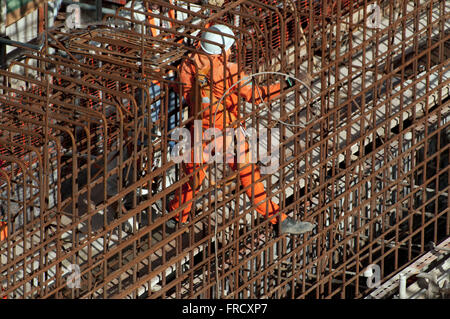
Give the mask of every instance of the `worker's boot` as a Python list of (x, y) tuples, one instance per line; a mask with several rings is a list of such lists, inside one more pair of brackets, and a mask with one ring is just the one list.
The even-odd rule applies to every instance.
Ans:
[(293, 235), (302, 234), (311, 231), (315, 228), (316, 225), (308, 222), (305, 222), (297, 221), (289, 217), (288, 217), (282, 221), (280, 226), (281, 228), (281, 234), (295, 234)]

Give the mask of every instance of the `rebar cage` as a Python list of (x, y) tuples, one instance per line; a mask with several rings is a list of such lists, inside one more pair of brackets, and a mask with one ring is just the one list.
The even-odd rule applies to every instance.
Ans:
[[(191, 0), (178, 1), (146, 0), (134, 1), (98, 22), (71, 30), (61, 21), (43, 34), (44, 47), (39, 51), (27, 50), (5, 70), (0, 70), (2, 95), (0, 101), (0, 212), (8, 235), (0, 244), (0, 296), (10, 298), (361, 298), (371, 291), (363, 272), (372, 264), (380, 266), (383, 281), (424, 253), (430, 241), (437, 243), (450, 235), (448, 156), (449, 152), (449, 2), (435, 0), (394, 1), (294, 0), (228, 1), (222, 6)], [(168, 201), (194, 178), (172, 160), (173, 133), (179, 128), (191, 127), (198, 116), (182, 99), (178, 65), (200, 51), (199, 37), (212, 23), (228, 25), (235, 34), (236, 47), (230, 58), (245, 74), (261, 74), (251, 78), (254, 84), (282, 83), (281, 94), (263, 104), (239, 100), (240, 121), (248, 127), (278, 129), (280, 134), (268, 137), (268, 144), (279, 140), (279, 165), (275, 172), (261, 176), (269, 199), (279, 204), (281, 211), (296, 219), (314, 222), (317, 226), (312, 232), (297, 236), (277, 236), (277, 226), (255, 212), (255, 206), (239, 181), (239, 172), (225, 164), (200, 166), (207, 176), (195, 198), (188, 222), (170, 230), (165, 223), (181, 212), (168, 210)], [(286, 87), (280, 72), (299, 79), (293, 87)]]

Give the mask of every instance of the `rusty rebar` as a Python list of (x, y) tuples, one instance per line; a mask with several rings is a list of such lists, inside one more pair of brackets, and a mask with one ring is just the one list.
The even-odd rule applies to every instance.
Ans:
[[(220, 288), (221, 298), (360, 298), (369, 292), (363, 272), (371, 264), (379, 265), (384, 280), (424, 252), (429, 241), (438, 243), (450, 234), (449, 191), (449, 18), (445, 1), (307, 1), (239, 0), (222, 7), (191, 1), (144, 0), (142, 9), (119, 8), (115, 15), (105, 15), (102, 22), (71, 31), (60, 25), (49, 31), (43, 51), (27, 50), (5, 70), (1, 70), (0, 125), (0, 217), (8, 222), (8, 238), (0, 243), (0, 296), (16, 298), (215, 298)], [(176, 211), (168, 211), (167, 203), (197, 172), (188, 175), (170, 157), (171, 134), (177, 128), (192, 126), (197, 115), (182, 101), (178, 65), (201, 51), (198, 41), (211, 22), (225, 24), (235, 32), (237, 45), (230, 58), (245, 73), (271, 72), (287, 73), (309, 83), (310, 89), (299, 82), (263, 106), (239, 100), (240, 121), (256, 129), (277, 127), (280, 131), (280, 162), (276, 173), (261, 177), (269, 197), (280, 205), (281, 211), (294, 218), (318, 223), (314, 232), (300, 236), (277, 236), (269, 220), (258, 215), (239, 179), (239, 171), (220, 164), (217, 177), (207, 164), (199, 166), (208, 175), (194, 199), (188, 223), (170, 231), (165, 222), (179, 214), (185, 203)], [(252, 79), (255, 84), (270, 84), (285, 80), (272, 73)], [(71, 289), (72, 265), (79, 265), (81, 287)], [(374, 3), (379, 5), (382, 19), (373, 21), (369, 7)], [(155, 18), (172, 26), (150, 24)], [(150, 95), (156, 85), (161, 93)]]

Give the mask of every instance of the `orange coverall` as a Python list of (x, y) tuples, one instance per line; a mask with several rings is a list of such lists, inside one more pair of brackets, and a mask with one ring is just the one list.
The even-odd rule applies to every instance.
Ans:
[(8, 228), (7, 226), (7, 222), (4, 222), (0, 221), (0, 241), (2, 241), (6, 239), (7, 237)]
[[(240, 170), (240, 179), (249, 199), (253, 195), (255, 204), (261, 203), (256, 208), (257, 212), (270, 218), (279, 212), (279, 206), (271, 200), (266, 202), (266, 194), (259, 170), (255, 166), (254, 173), (254, 179), (252, 179), (252, 169), (255, 165), (249, 165), (249, 148), (247, 142), (241, 144), (240, 154), (245, 156), (244, 168)], [(222, 97), (226, 90), (239, 80), (247, 77), (245, 73), (239, 73), (237, 64), (229, 62), (225, 64), (221, 55), (212, 55), (212, 77), (209, 81), (213, 87), (213, 96), (218, 100)], [(180, 66), (180, 82), (184, 84), (182, 88), (182, 93), (189, 106), (193, 107), (194, 100), (192, 96), (196, 72), (210, 74), (210, 60), (206, 55), (192, 54), (190, 60), (185, 60)], [(239, 91), (237, 84), (222, 102), (216, 116), (213, 126), (223, 131), (223, 116), (228, 113), (225, 119), (225, 126), (228, 127), (238, 117), (238, 94), (250, 103), (252, 99), (252, 85), (241, 86)], [(188, 175), (196, 170), (198, 179), (194, 191), (190, 183), (186, 183), (182, 186), (181, 199), (181, 204), (187, 203), (181, 214), (181, 222), (187, 221), (192, 205), (191, 199), (198, 190), (205, 177), (205, 173), (198, 163), (185, 163), (185, 170)], [(214, 117), (215, 109), (207, 101), (202, 104), (202, 125), (204, 130), (210, 127), (210, 117)], [(260, 87), (261, 98), (256, 94), (255, 99), (256, 103), (261, 103), (261, 99), (266, 99), (270, 92), (273, 97), (280, 93), (280, 83), (265, 87)], [(175, 197), (169, 205), (169, 209), (174, 210), (180, 206), (180, 199), (179, 192), (176, 192)], [(223, 140), (223, 136), (215, 139), (215, 153), (222, 153)], [(236, 169), (239, 165), (226, 158), (232, 169)], [(209, 85), (207, 91), (200, 89), (203, 97), (209, 97)], [(209, 160), (203, 152), (203, 164)], [(272, 217), (271, 223), (276, 224), (278, 218)], [(281, 222), (288, 216), (281, 214)], [(208, 143), (203, 141), (203, 150)], [(229, 137), (228, 136), (226, 145), (230, 145)], [(179, 221), (178, 214), (175, 219)], [(245, 84), (245, 79), (241, 84)], [(224, 113), (224, 104), (226, 109)], [(206, 72), (201, 70), (209, 70)]]

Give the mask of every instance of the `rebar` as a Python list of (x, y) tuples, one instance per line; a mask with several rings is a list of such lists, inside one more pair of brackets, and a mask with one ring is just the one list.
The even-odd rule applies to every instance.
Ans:
[[(226, 1), (222, 6), (191, 0), (178, 1), (144, 0), (141, 6), (124, 7), (83, 28), (69, 29), (61, 22), (50, 30), (43, 49), (30, 47), (5, 70), (0, 70), (0, 218), (8, 223), (8, 237), (0, 243), (0, 297), (17, 298), (216, 298), (341, 298), (361, 298), (371, 291), (363, 274), (367, 267), (374, 264), (380, 267), (382, 281), (427, 251), (427, 242), (439, 243), (450, 234), (449, 185), (449, 156), (450, 24), (448, 3), (434, 0), (394, 1), (294, 0)], [(230, 58), (245, 74), (261, 74), (251, 80), (256, 84), (284, 83), (280, 72), (301, 79), (291, 89), (282, 85), (282, 93), (263, 105), (239, 100), (240, 122), (257, 130), (279, 128), (279, 166), (274, 174), (261, 175), (268, 196), (289, 216), (318, 224), (313, 232), (298, 236), (277, 236), (276, 225), (259, 215), (239, 180), (239, 171), (219, 163), (216, 177), (210, 164), (201, 165), (207, 176), (195, 198), (188, 222), (171, 231), (165, 224), (185, 207), (169, 212), (168, 202), (196, 174), (185, 175), (182, 165), (171, 160), (174, 130), (191, 127), (198, 115), (183, 102), (178, 65), (200, 52), (200, 34), (216, 23), (228, 25), (236, 35), (236, 47)], [(375, 3), (380, 9), (380, 18), (369, 10)], [(171, 26), (150, 24), (155, 19), (168, 22)], [(81, 271), (75, 277), (74, 266)]]

